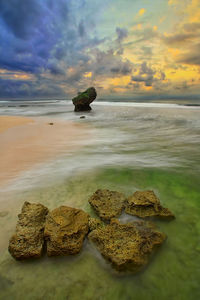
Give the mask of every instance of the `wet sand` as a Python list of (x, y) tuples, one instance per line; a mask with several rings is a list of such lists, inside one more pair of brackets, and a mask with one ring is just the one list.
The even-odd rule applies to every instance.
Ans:
[(10, 128), (14, 128), (12, 127), (23, 125), (34, 122), (32, 119), (25, 117), (8, 116), (0, 116), (0, 133), (7, 131)]
[[(39, 119), (11, 116), (0, 116), (0, 164), (1, 168), (0, 177), (0, 186), (2, 186), (14, 179), (24, 171), (26, 171), (38, 164), (54, 158), (59, 154), (66, 153), (80, 148), (82, 142), (88, 135), (87, 126), (69, 121), (61, 121), (45, 118)], [(51, 121), (54, 125), (50, 125)]]

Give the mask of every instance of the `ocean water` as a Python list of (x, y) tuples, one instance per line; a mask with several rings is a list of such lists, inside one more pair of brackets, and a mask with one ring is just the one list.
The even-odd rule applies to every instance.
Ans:
[[(200, 108), (173, 104), (146, 103), (100, 102), (93, 105), (93, 110), (88, 113), (74, 113), (70, 102), (60, 101), (44, 101), (26, 102), (5, 102), (0, 104), (0, 114), (28, 116), (36, 118), (50, 118), (54, 122), (58, 120), (71, 120), (75, 122), (85, 124), (88, 128), (90, 135), (80, 142), (82, 146), (78, 151), (70, 152), (63, 151), (55, 160), (41, 164), (34, 168), (25, 172), (8, 186), (0, 190), (0, 213), (0, 299), (67, 299), (71, 300), (88, 299), (117, 300), (170, 299), (181, 300), (200, 299), (200, 181)], [(153, 189), (160, 198), (162, 204), (174, 212), (176, 219), (170, 222), (155, 221), (160, 230), (166, 233), (168, 237), (166, 241), (155, 254), (146, 268), (141, 272), (135, 275), (127, 274), (119, 274), (105, 261), (94, 247), (86, 239), (83, 249), (79, 255), (71, 257), (49, 258), (45, 256), (36, 261), (22, 262), (16, 262), (7, 251), (8, 241), (15, 227), (17, 216), (24, 201), (40, 202), (52, 209), (61, 205), (66, 205), (83, 209), (92, 215), (95, 215), (88, 203), (89, 196), (99, 188), (106, 188), (124, 192), (127, 196), (138, 190)], [(133, 218), (123, 215), (123, 221)], [(85, 115), (86, 119), (80, 119), (80, 115)]]

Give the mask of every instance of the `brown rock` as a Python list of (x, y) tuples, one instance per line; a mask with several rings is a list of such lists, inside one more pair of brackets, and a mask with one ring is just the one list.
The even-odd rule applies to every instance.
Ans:
[(89, 230), (91, 231), (103, 226), (104, 225), (100, 220), (96, 218), (91, 218), (90, 216), (89, 221)]
[(99, 189), (93, 194), (89, 200), (89, 202), (101, 219), (108, 221), (112, 218), (117, 216), (120, 215), (124, 207), (124, 203), (126, 199), (125, 195), (121, 193), (113, 191)]
[(88, 225), (89, 215), (82, 210), (69, 207), (65, 206), (60, 207), (55, 209), (49, 213), (46, 220), (45, 229), (45, 238), (47, 242), (47, 252), (48, 256), (70, 255), (79, 253), (82, 247), (83, 243), (85, 237), (88, 232)]
[(155, 216), (166, 219), (173, 219), (174, 217), (173, 213), (168, 209), (161, 206), (160, 201), (153, 191), (148, 190), (150, 191), (136, 191), (132, 196), (128, 197), (125, 212), (129, 214), (143, 218), (148, 217), (153, 217)]
[(25, 202), (22, 208), (21, 214), (18, 215), (18, 222), (16, 228), (15, 234), (11, 237), (8, 250), (15, 259), (20, 260), (31, 258), (37, 258), (41, 256), (44, 242), (44, 227), (46, 216), (48, 212), (47, 208), (41, 204)]
[(97, 247), (101, 253), (107, 260), (111, 262), (114, 268), (120, 271), (124, 271), (128, 270), (133, 272), (137, 272), (144, 266), (148, 263), (149, 257), (150, 255), (156, 247), (162, 244), (166, 237), (163, 233), (159, 232), (152, 223), (145, 223), (144, 221), (128, 223), (129, 224), (121, 224), (116, 220), (113, 219), (110, 224), (92, 231), (89, 235), (89, 240), (93, 242)]

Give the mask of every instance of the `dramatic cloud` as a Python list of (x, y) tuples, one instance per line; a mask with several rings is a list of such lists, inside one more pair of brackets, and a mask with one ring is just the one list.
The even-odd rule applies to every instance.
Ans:
[(139, 71), (137, 75), (133, 75), (131, 78), (132, 81), (135, 82), (144, 82), (146, 87), (152, 86), (153, 83), (155, 79), (154, 76), (157, 73), (153, 69), (148, 66), (146, 62), (144, 62), (140, 65), (139, 70)]
[(181, 63), (192, 65), (199, 65), (200, 67), (200, 43), (196, 45), (193, 45), (192, 49), (190, 51), (186, 51), (186, 52), (178, 56), (177, 61)]
[(198, 0), (172, 0), (168, 1), (162, 0), (152, 4), (145, 0), (111, 0), (105, 1), (91, 0), (0, 0), (0, 98), (16, 98), (51, 97), (70, 98), (75, 93), (91, 85), (95, 85), (102, 95), (111, 95), (119, 93), (133, 97), (133, 93), (143, 93), (146, 98), (150, 91), (155, 94), (161, 91), (167, 95), (182, 92), (178, 87), (199, 93), (199, 78), (200, 24), (199, 20), (200, 10)]

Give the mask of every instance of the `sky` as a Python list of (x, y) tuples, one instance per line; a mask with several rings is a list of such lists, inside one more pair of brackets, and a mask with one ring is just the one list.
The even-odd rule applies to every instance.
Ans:
[(0, 99), (69, 99), (90, 86), (94, 86), (100, 98), (142, 99), (161, 98), (165, 99), (186, 97), (193, 98), (200, 98), (200, 0), (59, 0), (0, 0)]

